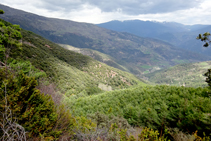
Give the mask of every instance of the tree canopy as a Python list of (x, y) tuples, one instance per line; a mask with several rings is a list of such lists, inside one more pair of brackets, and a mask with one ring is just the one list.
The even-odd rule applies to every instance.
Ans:
[(4, 14), (4, 11), (0, 9), (0, 14)]
[(204, 42), (206, 43), (202, 46), (207, 47), (208, 47), (210, 43), (211, 42), (209, 38), (210, 34), (209, 32), (205, 32), (202, 36), (202, 34), (198, 34), (200, 35), (196, 38), (199, 39)]

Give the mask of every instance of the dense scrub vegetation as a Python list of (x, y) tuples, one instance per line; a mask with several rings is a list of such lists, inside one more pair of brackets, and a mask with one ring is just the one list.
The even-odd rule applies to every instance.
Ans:
[(137, 126), (144, 126), (156, 129), (163, 129), (167, 127), (178, 128), (183, 131), (191, 133), (197, 130), (201, 135), (204, 131), (207, 134), (209, 134), (211, 130), (210, 114), (211, 110), (210, 91), (208, 88), (193, 88), (183, 87), (167, 86), (154, 86), (138, 87), (125, 90), (118, 90), (97, 95), (94, 96), (76, 99), (69, 99), (67, 102), (69, 109), (75, 109), (71, 112), (75, 115), (81, 115), (85, 116), (89, 114), (94, 114), (95, 112), (99, 112), (108, 115), (113, 115), (123, 117), (127, 120), (130, 125)]
[[(36, 90), (37, 83), (36, 79), (46, 76), (44, 72), (41, 72), (33, 66), (27, 61), (17, 61), (9, 56), (15, 56), (22, 51), (21, 44), (21, 35), (19, 26), (9, 24), (4, 22), (0, 22), (0, 51), (1, 55), (0, 66), (0, 127), (0, 140), (26, 140), (26, 138), (34, 137), (42, 135), (54, 138), (58, 138), (58, 136), (70, 129), (71, 125), (71, 117), (69, 112), (64, 110), (59, 112), (58, 113), (57, 108), (50, 96), (42, 94), (37, 88)], [(61, 122), (61, 117), (66, 120), (65, 122)], [(58, 127), (61, 126), (68, 126), (62, 129)], [(32, 72), (34, 77), (29, 77)], [(65, 124), (67, 120), (68, 124)], [(28, 137), (26, 137), (26, 131)], [(24, 75), (28, 74), (29, 76)]]
[[(22, 30), (22, 50), (20, 51), (14, 50), (16, 49), (11, 50), (10, 55), (12, 57), (19, 60), (21, 59), (28, 60), (37, 68), (42, 71), (46, 73), (47, 77), (49, 78), (57, 84), (59, 89), (68, 96), (72, 94), (76, 95), (80, 93), (83, 95), (90, 94), (90, 90), (95, 93), (98, 93), (102, 91), (98, 86), (102, 84), (106, 87), (111, 87), (111, 89), (119, 89), (123, 88), (140, 83), (145, 84), (134, 76), (130, 74), (108, 66), (104, 64), (94, 60), (90, 57), (61, 48), (60, 46), (49, 41), (29, 31)], [(2, 20), (0, 21), (6, 25), (13, 26), (9, 23)]]

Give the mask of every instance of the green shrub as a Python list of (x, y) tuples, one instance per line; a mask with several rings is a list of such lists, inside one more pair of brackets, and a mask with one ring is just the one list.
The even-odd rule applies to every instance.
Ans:
[(148, 127), (162, 131), (165, 127), (178, 128), (184, 132), (192, 133), (198, 130), (200, 137), (204, 131), (207, 135), (211, 130), (211, 122), (210, 118), (211, 108), (211, 100), (209, 97), (210, 90), (207, 88), (176, 87), (176, 86), (149, 86), (145, 87), (138, 87), (129, 89), (107, 92), (97, 95), (87, 97), (83, 97), (67, 101), (67, 104), (70, 109), (75, 109), (71, 112), (75, 115), (81, 115), (85, 116), (89, 114), (93, 114), (97, 112), (108, 115), (113, 115), (123, 117), (127, 120), (130, 125), (137, 126)]
[(5, 102), (6, 102), (4, 98), (6, 93), (7, 102), (18, 121), (18, 123), (24, 127), (26, 131), (28, 131), (30, 135), (37, 135), (47, 133), (49, 133), (52, 129), (57, 119), (57, 115), (55, 110), (54, 103), (51, 99), (50, 96), (46, 96), (43, 94), (41, 94), (39, 90), (35, 88), (37, 85), (35, 78), (32, 78), (27, 76), (22, 73), (21, 73), (17, 76), (15, 76), (9, 72), (4, 70), (5, 69), (0, 69), (0, 100), (1, 98), (0, 107), (2, 112), (4, 109)]

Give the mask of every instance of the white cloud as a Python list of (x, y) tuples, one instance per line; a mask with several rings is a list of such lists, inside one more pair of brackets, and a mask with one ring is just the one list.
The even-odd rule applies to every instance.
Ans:
[(173, 21), (185, 24), (211, 24), (211, 17), (210, 19), (211, 11), (211, 1), (209, 0), (173, 0), (119, 0), (112, 0), (108, 1), (102, 0), (65, 0), (61, 1), (51, 0), (11, 0), (13, 1), (5, 0), (1, 0), (1, 3), (9, 6), (15, 8), (24, 10), (30, 12), (49, 17), (72, 20), (80, 22), (96, 23), (100, 23), (105, 22), (112, 20), (127, 20), (136, 19), (145, 20), (168, 21)]

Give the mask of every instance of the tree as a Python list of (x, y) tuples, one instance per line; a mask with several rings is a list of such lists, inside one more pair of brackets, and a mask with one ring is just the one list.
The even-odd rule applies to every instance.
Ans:
[(0, 9), (0, 14), (4, 14), (4, 11)]
[[(211, 42), (210, 37), (209, 39), (210, 33), (209, 32), (205, 32), (202, 36), (202, 34), (198, 34), (200, 35), (195, 39), (201, 40), (201, 41), (206, 43), (202, 46), (207, 47), (209, 46)], [(207, 69), (209, 70), (203, 75), (207, 77), (205, 81), (207, 82), (210, 87), (211, 87), (211, 69)]]
[(202, 46), (207, 47), (208, 47), (211, 42), (209, 38), (210, 34), (209, 32), (205, 32), (207, 33), (202, 34), (204, 35), (200, 34), (199, 35), (196, 39), (200, 39), (202, 41), (206, 43)]

